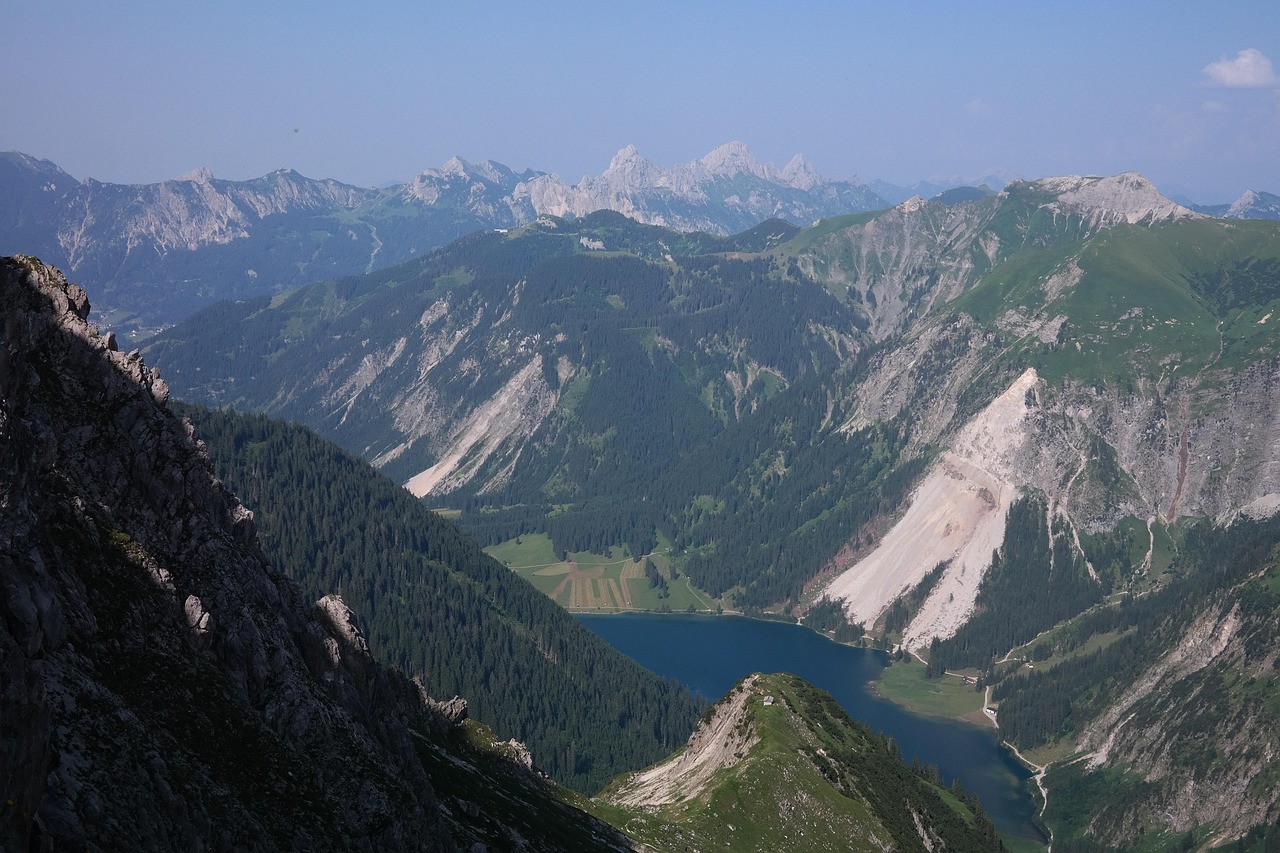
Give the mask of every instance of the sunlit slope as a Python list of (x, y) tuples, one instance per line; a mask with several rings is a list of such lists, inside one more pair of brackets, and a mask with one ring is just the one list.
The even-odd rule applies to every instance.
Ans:
[(825, 851), (852, 850), (998, 850), (1003, 848), (989, 821), (959, 788), (949, 793), (906, 767), (895, 745), (848, 717), (829, 695), (790, 675), (752, 675), (742, 681), (711, 709), (685, 748), (660, 764), (616, 781), (600, 795), (600, 814), (654, 850), (715, 849)]

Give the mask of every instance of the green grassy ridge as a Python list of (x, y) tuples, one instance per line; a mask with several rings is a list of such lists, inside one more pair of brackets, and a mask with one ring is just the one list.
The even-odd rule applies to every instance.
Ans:
[(830, 851), (895, 849), (907, 851), (926, 850), (916, 829), (916, 819), (940, 837), (948, 850), (1000, 850), (1004, 847), (988, 821), (962, 790), (946, 791), (905, 766), (895, 744), (853, 720), (827, 694), (788, 674), (761, 675), (749, 689), (745, 679), (717, 704), (719, 708), (737, 692), (751, 690), (738, 728), (751, 733), (750, 744), (734, 763), (716, 773), (705, 791), (688, 801), (652, 808), (623, 808), (610, 799), (626, 782), (617, 780), (596, 799), (605, 804), (596, 812), (656, 851), (698, 849)]
[[(1009, 282), (1029, 279), (1028, 271), (1049, 258), (1069, 252), (1098, 232), (1092, 219), (1056, 208), (1056, 193), (1019, 181), (1001, 193), (948, 204), (933, 201), (911, 215), (917, 227), (936, 233), (951, 233), (957, 211), (971, 222), (968, 240), (940, 245), (930, 254), (938, 265), (963, 259), (970, 265), (970, 281), (975, 283), (993, 271)], [(876, 211), (825, 220), (805, 229), (774, 251), (781, 257), (806, 255), (819, 277), (840, 299), (848, 296), (843, 283), (852, 273), (874, 278), (889, 272), (879, 251), (865, 251), (857, 236), (849, 233), (892, 211)], [(988, 255), (985, 247), (993, 242), (997, 248), (994, 259)]]
[[(1194, 220), (1149, 227), (1121, 225), (1079, 241), (1031, 251), (1004, 261), (948, 306), (948, 315), (965, 312), (983, 324), (990, 324), (1016, 306), (1027, 315), (1064, 316), (1068, 325), (1057, 344), (1044, 345), (1037, 339), (1000, 343), (1021, 361), (1035, 367), (1049, 381), (1132, 385), (1136, 382), (1192, 376), (1214, 363), (1219, 370), (1234, 372), (1271, 355), (1268, 324), (1259, 322), (1269, 311), (1280, 309), (1280, 286), (1272, 273), (1280, 258), (1280, 229), (1273, 223)], [(1042, 282), (1075, 263), (1081, 271), (1079, 282), (1048, 303)], [(1219, 320), (1222, 324), (1223, 354), (1219, 362)]]
[(781, 256), (796, 256), (803, 253), (819, 241), (831, 235), (836, 235), (850, 228), (864, 226), (887, 211), (880, 210), (865, 213), (849, 214), (827, 218), (799, 231), (788, 240), (774, 250)]

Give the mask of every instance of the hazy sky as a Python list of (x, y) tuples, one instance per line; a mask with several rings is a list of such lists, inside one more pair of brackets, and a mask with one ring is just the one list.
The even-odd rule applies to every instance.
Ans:
[(692, 160), (728, 140), (743, 139), (759, 159), (780, 165), (802, 151), (822, 174), (906, 183), (934, 176), (980, 176), (999, 168), (1024, 177), (1140, 170), (1165, 190), (1205, 202), (1230, 201), (1248, 187), (1280, 193), (1280, 2), (851, 2), (499, 2), (480, 3), (188, 0), (157, 2), (1, 0), (6, 46), (0, 57), (0, 147), (52, 160), (75, 176), (114, 182), (153, 182), (205, 165), (222, 178), (245, 179), (283, 167), (363, 185), (405, 180), (453, 155), (554, 172), (569, 180), (600, 172), (626, 143), (663, 166)]

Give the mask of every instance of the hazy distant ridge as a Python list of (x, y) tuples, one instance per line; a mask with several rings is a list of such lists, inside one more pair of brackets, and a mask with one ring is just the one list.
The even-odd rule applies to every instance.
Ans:
[(364, 273), (417, 257), (476, 230), (516, 227), (544, 214), (581, 216), (599, 209), (615, 210), (645, 223), (722, 235), (739, 232), (773, 217), (804, 225), (820, 218), (887, 207), (888, 203), (857, 181), (824, 179), (799, 154), (782, 169), (758, 162), (742, 142), (731, 142), (692, 162), (667, 168), (646, 161), (632, 145), (622, 149), (603, 173), (570, 186), (556, 176), (534, 171), (518, 173), (495, 161), (472, 163), (457, 157), (404, 183), (380, 189), (361, 188), (329, 179), (317, 181), (285, 168), (250, 181), (221, 180), (204, 168), (156, 184), (128, 185), (73, 178), (53, 163), (16, 152), (0, 154), (0, 197), (8, 202), (0, 213), (0, 252), (34, 254), (76, 276), (94, 295), (100, 318), (124, 334), (142, 337), (221, 299), (276, 293), (324, 278)]

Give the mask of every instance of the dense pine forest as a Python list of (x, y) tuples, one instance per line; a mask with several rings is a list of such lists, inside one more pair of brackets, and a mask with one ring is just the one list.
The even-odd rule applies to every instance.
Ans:
[[(1134, 679), (1174, 645), (1197, 616), (1207, 609), (1228, 611), (1235, 606), (1244, 622), (1246, 668), (1253, 669), (1272, 653), (1280, 606), (1280, 587), (1275, 569), (1280, 538), (1280, 516), (1264, 521), (1241, 520), (1224, 529), (1201, 521), (1186, 532), (1164, 586), (1145, 595), (1127, 596), (1116, 605), (1087, 612), (1056, 637), (1053, 650), (1060, 654), (1082, 647), (1092, 638), (1112, 638), (1111, 642), (1096, 650), (1072, 655), (1050, 669), (1024, 671), (1001, 680), (992, 695), (999, 703), (1002, 735), (1021, 748), (1034, 747), (1077, 732), (1133, 684)], [(1187, 720), (1187, 726), (1206, 725), (1212, 728), (1232, 703), (1232, 694), (1245, 693), (1246, 703), (1268, 711), (1280, 727), (1280, 714), (1266, 698), (1280, 679), (1274, 672), (1239, 686), (1232, 671), (1215, 666), (1206, 668), (1199, 677), (1208, 685), (1198, 702), (1197, 720)]]
[(303, 428), (260, 416), (180, 407), (197, 425), (216, 470), (253, 511), (267, 555), (315, 597), (338, 592), (358, 614), (374, 655), (421, 679), (429, 693), (438, 698), (465, 696), (472, 716), (490, 725), (500, 737), (514, 737), (528, 744), (539, 766), (564, 785), (591, 793), (617, 774), (655, 761), (685, 742), (701, 709), (686, 689), (657, 677), (615, 651), (534, 588), (483, 553), (479, 545), (367, 464)]

